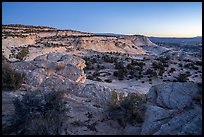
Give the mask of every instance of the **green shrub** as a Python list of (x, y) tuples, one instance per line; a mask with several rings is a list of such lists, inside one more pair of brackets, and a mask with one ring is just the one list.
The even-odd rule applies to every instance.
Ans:
[(176, 76), (176, 80), (179, 82), (186, 82), (187, 81), (189, 76), (191, 75), (189, 74), (183, 73), (185, 74), (179, 74), (177, 78)]
[(53, 92), (46, 93), (34, 92), (23, 95), (22, 99), (17, 98), (14, 100), (15, 112), (15, 121), (14, 125), (16, 125), (16, 128), (17, 134), (21, 134), (36, 135), (58, 135), (60, 132), (63, 120), (65, 119), (65, 112), (68, 110), (65, 103), (63, 99), (64, 91), (51, 91)]
[(93, 80), (93, 76), (89, 75), (88, 74), (87, 79)]
[(184, 66), (180, 63), (179, 62), (179, 67), (183, 67)]
[(124, 65), (122, 64), (125, 64), (121, 61), (122, 62), (117, 62), (116, 60), (115, 65), (115, 69), (124, 69)]
[(104, 81), (108, 83), (111, 83), (113, 81), (110, 79), (105, 79)]
[(16, 72), (17, 71), (14, 71), (8, 63), (3, 63), (2, 66), (2, 85), (3, 89), (14, 90), (18, 89), (18, 87), (19, 89), (24, 80), (25, 74)]
[(147, 74), (152, 77), (157, 77), (157, 72), (152, 70), (153, 69), (147, 69), (146, 74)]
[(16, 59), (23, 60), (24, 60), (24, 59), (29, 53), (29, 48), (27, 47), (23, 47), (20, 52), (17, 53), (16, 58)]
[(134, 70), (134, 65), (130, 64), (128, 64), (127, 67), (127, 69)]
[(110, 109), (115, 109), (119, 108), (120, 104), (120, 99), (123, 98), (119, 96), (121, 95), (117, 93), (118, 92), (112, 91), (111, 99), (109, 101)]
[(116, 104), (112, 106), (118, 106), (116, 107), (112, 107), (110, 110), (109, 116), (114, 120), (118, 120), (119, 124), (124, 127), (125, 127), (126, 123), (129, 122), (132, 124), (139, 123), (143, 122), (144, 120), (144, 116), (146, 108), (145, 106), (146, 100), (146, 98), (144, 94), (134, 93), (129, 93), (127, 97), (124, 98), (119, 101), (114, 101)]
[(195, 65), (202, 66), (202, 61), (197, 61), (196, 60)]
[(118, 77), (119, 80), (123, 80), (125, 76), (126, 73), (124, 69), (117, 69), (119, 70), (114, 72), (114, 76)]
[(97, 77), (93, 80), (97, 81), (101, 81), (103, 80), (98, 77)]

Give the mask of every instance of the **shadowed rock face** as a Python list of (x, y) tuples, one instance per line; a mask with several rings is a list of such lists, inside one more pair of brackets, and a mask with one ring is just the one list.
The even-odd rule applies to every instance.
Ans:
[(184, 83), (175, 82), (177, 83), (160, 84), (162, 85), (153, 86), (150, 90), (147, 95), (147, 110), (145, 116), (145, 120), (142, 129), (141, 134), (150, 135), (154, 134), (155, 135), (187, 135), (191, 134), (194, 135), (198, 135), (202, 133), (202, 110), (201, 105), (199, 101), (195, 100), (195, 97), (199, 97), (199, 95), (201, 100), (201, 88), (199, 88), (197, 84), (192, 83), (188, 82)]

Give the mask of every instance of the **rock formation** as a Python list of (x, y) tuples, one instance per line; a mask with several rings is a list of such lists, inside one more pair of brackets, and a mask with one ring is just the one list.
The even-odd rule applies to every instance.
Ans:
[[(147, 110), (145, 116), (145, 120), (143, 124), (141, 134), (146, 135), (198, 135), (202, 133), (202, 110), (200, 102), (201, 98), (201, 88), (197, 84), (191, 83), (185, 82), (187, 83), (171, 83), (158, 85), (151, 88), (147, 95)], [(195, 101), (195, 96), (200, 96), (200, 99), (196, 100)]]

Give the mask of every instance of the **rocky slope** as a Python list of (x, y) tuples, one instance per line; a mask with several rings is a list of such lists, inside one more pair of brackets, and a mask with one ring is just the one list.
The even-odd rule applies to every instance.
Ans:
[[(162, 84), (153, 86), (146, 95), (147, 103), (143, 103), (146, 107), (146, 111), (144, 115), (144, 122), (132, 124), (128, 122), (122, 121), (132, 112), (124, 112), (124, 110), (114, 110), (118, 113), (113, 112), (113, 105), (127, 96), (129, 94), (125, 92), (115, 92), (115, 90), (96, 84), (80, 84), (84, 82), (83, 68), (85, 67), (84, 60), (77, 57), (55, 53), (51, 53), (37, 57), (32, 61), (15, 62), (11, 63), (12, 68), (19, 72), (23, 72), (26, 74), (24, 82), (21, 87), (14, 92), (8, 91), (3, 91), (2, 94), (3, 99), (2, 102), (2, 118), (3, 134), (23, 134), (23, 127), (15, 128), (15, 119), (19, 114), (15, 112), (18, 108), (14, 100), (19, 100), (21, 107), (25, 107), (26, 104), (32, 107), (34, 102), (28, 100), (31, 99), (36, 99), (45, 102), (41, 97), (52, 91), (57, 92), (64, 91), (63, 99), (67, 105), (67, 112), (59, 117), (63, 117), (62, 125), (59, 130), (61, 135), (83, 135), (87, 134), (96, 135), (122, 135), (120, 134), (129, 135), (176, 135), (180, 134), (185, 135), (200, 135), (202, 131), (201, 127), (202, 123), (202, 90), (201, 85), (195, 84), (191, 82), (181, 83), (178, 82), (174, 83)], [(44, 126), (50, 126), (48, 134), (52, 134), (51, 126), (44, 123)], [(32, 125), (27, 125), (27, 127), (36, 129), (38, 127), (28, 127)], [(26, 98), (27, 94), (31, 94), (30, 98)], [(27, 101), (27, 103), (22, 101), (24, 97)], [(38, 114), (33, 110), (31, 114)]]

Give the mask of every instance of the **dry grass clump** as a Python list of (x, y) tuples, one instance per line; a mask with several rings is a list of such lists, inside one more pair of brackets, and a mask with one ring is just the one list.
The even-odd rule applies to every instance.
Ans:
[(65, 116), (65, 112), (69, 110), (66, 106), (66, 104), (63, 99), (63, 97), (65, 93), (64, 91), (54, 91), (47, 93), (42, 93), (38, 91), (30, 93), (26, 93), (21, 99), (19, 97), (14, 100), (15, 112), (15, 120), (14, 124), (16, 128), (12, 129), (17, 133), (15, 134), (26, 135), (59, 135), (62, 129), (62, 124), (64, 120)]
[(128, 122), (132, 124), (139, 123), (143, 122), (144, 120), (144, 116), (146, 108), (145, 106), (146, 100), (146, 98), (144, 94), (134, 93), (129, 93), (128, 96), (121, 99), (120, 99), (119, 95), (116, 94), (118, 93), (113, 93), (112, 100), (110, 104), (110, 111), (109, 115), (113, 120), (117, 120), (122, 127), (125, 127)]
[(5, 62), (3, 63), (2, 64), (2, 84), (3, 90), (15, 90), (19, 88), (20, 88), (20, 87), (24, 80), (25, 74), (21, 73), (19, 73), (13, 70), (9, 64), (10, 63)]
[(22, 60), (26, 59), (25, 58), (29, 53), (29, 48), (27, 47), (23, 47), (20, 52), (17, 53), (16, 58), (17, 59)]

